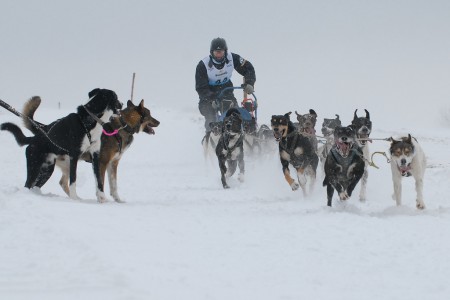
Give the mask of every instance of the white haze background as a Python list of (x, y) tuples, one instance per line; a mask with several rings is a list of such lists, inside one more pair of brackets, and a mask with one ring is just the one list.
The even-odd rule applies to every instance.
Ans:
[[(44, 101), (36, 116), (37, 121), (48, 122), (72, 112), (87, 99), (87, 93), (95, 87), (114, 89), (122, 100), (130, 99), (132, 73), (136, 72), (135, 101), (143, 98), (155, 117), (161, 121), (155, 136), (139, 134), (119, 165), (119, 192), (126, 204), (96, 204), (91, 166), (80, 162), (77, 185), (82, 201), (69, 200), (58, 186), (59, 170), (38, 195), (23, 188), (26, 175), (24, 148), (19, 148), (9, 133), (0, 132), (1, 155), (0, 218), (0, 299), (331, 299), (445, 299), (450, 292), (449, 232), (450, 224), (448, 146), (450, 142), (448, 103), (450, 92), (450, 1), (282, 1), (265, 3), (258, 1), (41, 1), (1, 1), (0, 5), (0, 98), (19, 110), (31, 95), (40, 95)], [(375, 127), (371, 137), (379, 138), (409, 132), (418, 138), (429, 158), (424, 187), (426, 211), (416, 211), (413, 179), (404, 180), (404, 205), (397, 208), (391, 198), (392, 188), (390, 169), (382, 157), (375, 157), (380, 169), (370, 168), (367, 203), (359, 203), (356, 193), (346, 204), (335, 201), (333, 209), (327, 209), (325, 190), (318, 179), (315, 193), (307, 200), (298, 192), (292, 192), (284, 180), (276, 152), (263, 158), (247, 158), (246, 182), (242, 184), (232, 177), (230, 190), (222, 190), (217, 163), (205, 163), (201, 153), (202, 119), (198, 114), (194, 79), (195, 65), (208, 53), (210, 40), (218, 36), (226, 38), (230, 49), (253, 62), (257, 73), (255, 92), (259, 99), (258, 122), (267, 124), (272, 114), (315, 109), (319, 116), (318, 124), (338, 113), (345, 124), (350, 122), (356, 108), (369, 110)], [(0, 107), (0, 122), (11, 121), (21, 125), (20, 119)], [(387, 151), (388, 143), (375, 140), (370, 146), (372, 151)], [(242, 80), (236, 72), (233, 80), (237, 86)]]

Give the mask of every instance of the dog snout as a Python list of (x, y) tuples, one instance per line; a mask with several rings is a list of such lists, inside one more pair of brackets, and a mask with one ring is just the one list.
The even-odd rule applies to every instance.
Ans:
[(401, 164), (402, 165), (406, 165), (406, 161), (407, 162), (405, 158), (403, 158), (400, 160)]
[(362, 132), (366, 134), (370, 131), (369, 130), (367, 127), (362, 127), (361, 129), (361, 133)]
[(341, 139), (341, 141), (345, 142), (349, 139), (345, 136), (343, 136), (339, 139)]

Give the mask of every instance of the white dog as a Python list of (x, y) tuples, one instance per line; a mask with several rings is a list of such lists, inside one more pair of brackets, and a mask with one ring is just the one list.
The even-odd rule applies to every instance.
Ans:
[(401, 180), (402, 182), (402, 177), (406, 177), (413, 176), (415, 180), (415, 188), (417, 193), (416, 206), (419, 209), (424, 209), (425, 205), (423, 199), (423, 182), (426, 165), (426, 158), (422, 149), (415, 138), (413, 138), (408, 133), (408, 137), (391, 138), (391, 144), (390, 148), (392, 177), (394, 189), (393, 199), (396, 200), (397, 206), (401, 205), (402, 189)]

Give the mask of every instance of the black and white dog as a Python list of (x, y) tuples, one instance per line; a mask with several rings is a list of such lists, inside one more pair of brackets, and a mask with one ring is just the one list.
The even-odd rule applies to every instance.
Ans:
[(425, 205), (423, 199), (423, 183), (426, 166), (426, 158), (424, 152), (415, 138), (412, 138), (409, 133), (407, 137), (391, 138), (390, 152), (391, 156), (391, 167), (394, 190), (393, 198), (398, 206), (401, 205), (402, 191), (402, 178), (405, 177), (413, 176), (415, 180), (415, 185), (417, 194), (416, 203), (416, 207), (419, 209), (424, 209)]
[(25, 186), (30, 189), (36, 187), (42, 187), (52, 175), (55, 165), (57, 159), (63, 160), (69, 159), (70, 163), (69, 178), (70, 176), (69, 197), (73, 199), (78, 199), (76, 191), (76, 173), (78, 161), (82, 154), (89, 153), (93, 161), (93, 169), (97, 183), (97, 195), (98, 197), (100, 192), (98, 186), (100, 184), (99, 175), (99, 154), (101, 142), (102, 126), (95, 118), (99, 119), (103, 122), (107, 122), (112, 115), (116, 113), (121, 109), (122, 105), (114, 91), (105, 89), (94, 89), (89, 94), (89, 100), (87, 104), (78, 106), (77, 113), (72, 113), (47, 125), (40, 124), (43, 132), (33, 127), (34, 136), (30, 137), (26, 137), (17, 125), (10, 123), (3, 123), (0, 129), (9, 131), (15, 136), (16, 140), (20, 146), (28, 145), (26, 149), (27, 167), (27, 178)]
[(232, 108), (227, 111), (223, 121), (223, 131), (216, 148), (216, 153), (218, 160), (221, 173), (221, 179), (223, 188), (227, 189), (229, 187), (226, 181), (226, 177), (230, 177), (235, 173), (238, 164), (239, 168), (239, 175), (238, 179), (242, 182), (244, 179), (245, 168), (243, 143), (244, 135), (242, 128), (242, 123), (243, 121), (240, 112), (236, 108)]
[(360, 201), (366, 201), (366, 191), (368, 176), (368, 170), (370, 158), (370, 154), (369, 150), (368, 141), (370, 141), (369, 136), (372, 130), (372, 121), (370, 120), (370, 116), (369, 112), (365, 109), (365, 113), (366, 113), (365, 117), (357, 117), (357, 108), (354, 113), (354, 117), (350, 126), (355, 130), (356, 134), (357, 142), (360, 148), (362, 149), (365, 163), (364, 174), (361, 180), (361, 188), (359, 197)]
[[(309, 139), (298, 132), (294, 125), (290, 120), (290, 116), (291, 112), (284, 115), (273, 115), (271, 119), (271, 125), (275, 139), (279, 144), (279, 152), (283, 173), (286, 180), (292, 189), (294, 191), (301, 187), (305, 197), (307, 195), (306, 186), (308, 176), (309, 180), (310, 193), (313, 190), (316, 178), (316, 174), (318, 163), (318, 157)], [(296, 170), (299, 183), (298, 183), (290, 176), (289, 165), (290, 163)]]
[(331, 149), (326, 159), (325, 166), (325, 178), (322, 185), (327, 187), (327, 205), (331, 207), (334, 190), (336, 190), (339, 196), (340, 200), (347, 200), (352, 194), (355, 187), (363, 175), (365, 164), (362, 158), (363, 154), (361, 149), (356, 142), (355, 133), (354, 129), (350, 126), (344, 127), (339, 126), (335, 128), (334, 135), (335, 143)]

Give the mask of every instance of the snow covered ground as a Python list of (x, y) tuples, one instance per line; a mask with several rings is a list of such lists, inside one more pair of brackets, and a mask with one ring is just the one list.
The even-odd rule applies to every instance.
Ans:
[[(428, 158), (424, 189), (426, 210), (418, 211), (415, 207), (414, 179), (403, 179), (403, 206), (397, 207), (391, 198), (392, 190), (390, 167), (382, 156), (373, 157), (380, 169), (371, 168), (368, 183), (368, 201), (362, 204), (358, 200), (359, 185), (350, 200), (342, 204), (335, 196), (333, 208), (326, 207), (326, 191), (321, 185), (321, 173), (314, 194), (305, 199), (299, 191), (293, 193), (285, 181), (276, 152), (263, 158), (247, 158), (246, 182), (241, 183), (235, 178), (230, 179), (231, 189), (223, 190), (217, 163), (205, 162), (200, 143), (202, 136), (202, 120), (195, 108), (188, 112), (149, 104), (152, 113), (161, 123), (154, 136), (139, 134), (119, 165), (119, 193), (126, 203), (96, 203), (92, 167), (86, 163), (79, 163), (77, 187), (81, 201), (74, 201), (65, 196), (57, 183), (61, 172), (57, 171), (39, 193), (22, 188), (26, 177), (24, 149), (19, 147), (10, 133), (0, 132), (1, 157), (0, 164), (0, 299), (370, 299), (446, 299), (450, 293), (450, 259), (450, 205), (448, 201), (450, 169), (449, 147), (450, 131), (445, 128), (428, 129), (408, 126), (408, 130), (419, 140)], [(373, 138), (383, 138), (406, 131), (398, 123), (393, 122), (374, 122)], [(38, 121), (49, 122), (74, 110), (65, 111), (40, 108), (35, 116)], [(11, 121), (21, 124), (17, 117), (1, 108), (0, 123)], [(388, 142), (375, 140), (370, 146), (372, 151), (388, 151)], [(268, 123), (270, 114), (282, 114), (286, 111), (262, 111), (259, 123)], [(325, 116), (318, 110), (319, 116), (318, 127)], [(351, 119), (340, 116), (345, 125)]]

